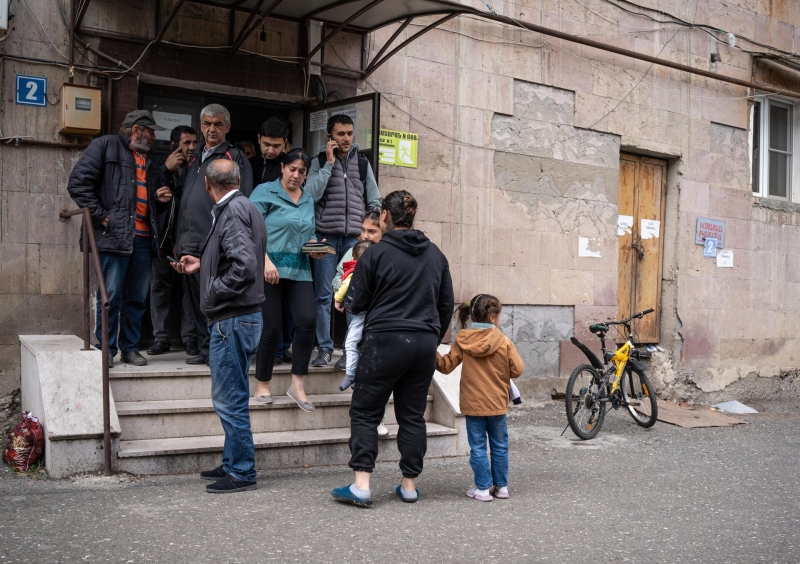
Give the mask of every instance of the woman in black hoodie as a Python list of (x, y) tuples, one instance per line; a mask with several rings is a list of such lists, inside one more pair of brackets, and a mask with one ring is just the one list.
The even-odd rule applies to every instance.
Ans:
[(412, 229), (418, 202), (407, 191), (394, 191), (383, 200), (380, 222), (385, 232), (380, 243), (367, 249), (357, 263), (345, 301), (346, 310), (353, 315), (366, 314), (364, 330), (351, 405), (350, 467), (355, 471), (355, 481), (352, 485), (334, 489), (332, 494), (337, 500), (363, 506), (371, 505), (370, 478), (378, 451), (377, 429), (390, 396), (394, 392), (394, 407), (399, 428), (397, 439), (403, 481), (395, 490), (404, 502), (417, 501), (416, 478), (422, 471), (427, 439), (424, 416), (428, 394), (436, 364), (436, 349), (447, 331), (454, 307), (452, 283), (447, 260), (441, 251), (420, 231)]

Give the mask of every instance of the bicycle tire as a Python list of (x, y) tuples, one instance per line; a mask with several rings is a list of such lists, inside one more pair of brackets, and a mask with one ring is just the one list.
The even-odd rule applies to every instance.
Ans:
[(606, 411), (606, 402), (595, 401), (604, 395), (606, 391), (598, 389), (601, 376), (595, 368), (587, 364), (577, 366), (569, 377), (566, 388), (565, 408), (569, 425), (575, 435), (584, 440), (590, 440), (598, 434), (602, 426)]
[(652, 427), (657, 420), (658, 411), (657, 400), (653, 387), (644, 372), (628, 365), (620, 383), (620, 389), (627, 411), (638, 425), (645, 428)]

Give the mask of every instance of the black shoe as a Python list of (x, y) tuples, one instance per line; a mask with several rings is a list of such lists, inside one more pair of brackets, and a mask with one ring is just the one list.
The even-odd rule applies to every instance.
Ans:
[(212, 470), (207, 471), (203, 471), (199, 474), (201, 478), (207, 480), (212, 480), (216, 481), (220, 480), (224, 478), (228, 475), (224, 470), (223, 464)]
[(343, 353), (339, 360), (335, 363), (335, 368), (341, 370), (346, 370), (347, 364), (346, 353)]
[(199, 355), (185, 359), (186, 364), (193, 365), (201, 365), (209, 363), (209, 359), (207, 356)]
[(124, 353), (121, 354), (121, 362), (127, 364), (135, 366), (145, 366), (147, 363), (147, 361), (139, 352), (135, 351), (134, 352)]
[(279, 355), (277, 355), (275, 356), (274, 365), (279, 365), (283, 363), (282, 357)]
[(166, 353), (170, 351), (170, 343), (166, 341), (162, 340), (156, 340), (152, 346), (147, 350), (147, 354), (152, 356), (159, 355)]
[(226, 475), (224, 478), (206, 487), (206, 491), (209, 493), (233, 493), (257, 489), (257, 482), (249, 482), (237, 480), (230, 475)]
[(287, 364), (291, 364), (293, 359), (292, 354), (287, 350), (283, 352), (283, 354), (281, 358), (283, 363)]
[(108, 364), (109, 368), (112, 368), (114, 365), (114, 355), (109, 354), (108, 357)]
[(199, 350), (196, 345), (190, 344), (184, 344), (185, 353), (190, 357), (197, 356), (200, 354)]
[(328, 365), (331, 360), (332, 355), (332, 351), (327, 349), (320, 349), (316, 358), (310, 364), (310, 366), (315, 367), (323, 367)]

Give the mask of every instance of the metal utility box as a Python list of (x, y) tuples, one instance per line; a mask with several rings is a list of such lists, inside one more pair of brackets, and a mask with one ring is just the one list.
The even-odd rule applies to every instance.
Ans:
[(95, 87), (65, 83), (61, 88), (61, 100), (62, 116), (60, 133), (76, 135), (95, 135), (101, 131), (101, 89)]

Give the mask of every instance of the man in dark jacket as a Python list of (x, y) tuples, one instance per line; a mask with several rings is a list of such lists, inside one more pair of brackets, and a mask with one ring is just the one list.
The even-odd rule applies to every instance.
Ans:
[[(181, 279), (170, 266), (169, 258), (174, 252), (174, 227), (177, 198), (173, 198), (169, 205), (168, 212), (160, 216), (158, 239), (153, 238), (153, 247), (156, 252), (152, 259), (150, 291), (150, 307), (155, 343), (146, 351), (150, 355), (159, 355), (170, 351), (170, 337), (167, 323), (172, 307), (173, 288), (180, 287)], [(174, 128), (170, 134), (172, 153), (153, 157), (159, 168), (159, 173), (165, 185), (174, 193), (188, 162), (192, 160), (198, 143), (197, 131), (188, 126), (181, 125)], [(196, 330), (187, 296), (183, 295), (184, 305), (181, 309), (181, 336), (186, 353), (193, 357), (198, 355)]]
[(359, 154), (359, 147), (354, 142), (354, 123), (346, 113), (330, 116), (327, 126), (329, 140), (324, 150), (311, 164), (306, 182), (306, 189), (316, 203), (315, 212), (318, 239), (324, 239), (337, 252), (313, 262), (313, 274), (317, 307), (317, 327), (318, 355), (310, 366), (325, 366), (330, 362), (333, 351), (333, 343), (330, 332), (332, 299), (332, 283), (338, 263), (347, 251), (356, 243), (361, 232), (362, 217), (369, 208), (378, 207), (381, 196), (371, 167), (365, 156)]
[(205, 172), (205, 187), (214, 203), (210, 230), (201, 249), (201, 259), (185, 254), (179, 263), (172, 266), (179, 272), (200, 276), (202, 310), (212, 328), (209, 351), (212, 382), (212, 402), (225, 432), (222, 466), (200, 474), (203, 479), (217, 480), (205, 488), (208, 493), (228, 493), (257, 489), (254, 450), (249, 413), (249, 370), (252, 357), (258, 346), (262, 326), (261, 305), (264, 299), (263, 286), (264, 259), (267, 237), (265, 225), (260, 212), (239, 189), (239, 167), (236, 163), (221, 159), (210, 163)]
[(254, 187), (260, 184), (274, 181), (281, 176), (281, 162), (288, 137), (289, 130), (286, 122), (277, 117), (271, 117), (261, 125), (258, 136), (260, 154), (249, 159), (253, 173), (253, 181)]
[[(209, 164), (217, 160), (227, 160), (235, 162), (239, 165), (241, 178), (239, 189), (245, 196), (249, 196), (253, 188), (253, 179), (250, 165), (242, 152), (224, 139), (231, 128), (230, 115), (227, 109), (217, 104), (211, 104), (201, 110), (200, 121), (204, 142), (197, 147), (194, 158), (189, 164), (183, 175), (176, 195), (179, 201), (175, 234), (177, 258), (185, 256), (200, 257), (205, 240), (211, 226), (211, 209), (214, 203), (208, 198), (205, 187), (205, 173)], [(199, 355), (185, 360), (189, 364), (208, 364), (209, 331), (200, 306), (200, 274), (184, 277), (184, 292), (188, 294), (188, 301), (198, 336), (198, 345)]]
[[(137, 366), (145, 366), (146, 360), (138, 351), (142, 322), (149, 285), (151, 260), (151, 237), (159, 238), (157, 215), (163, 212), (172, 197), (169, 188), (163, 187), (158, 172), (152, 160), (146, 155), (155, 141), (155, 131), (165, 129), (156, 124), (149, 111), (137, 110), (127, 114), (118, 135), (106, 135), (93, 140), (73, 169), (68, 182), (68, 192), (79, 207), (89, 209), (93, 220), (104, 279), (109, 299), (109, 361), (113, 366), (113, 359), (119, 347), (122, 361)], [(96, 335), (98, 342), (102, 343), (102, 308), (100, 292), (97, 291)]]

